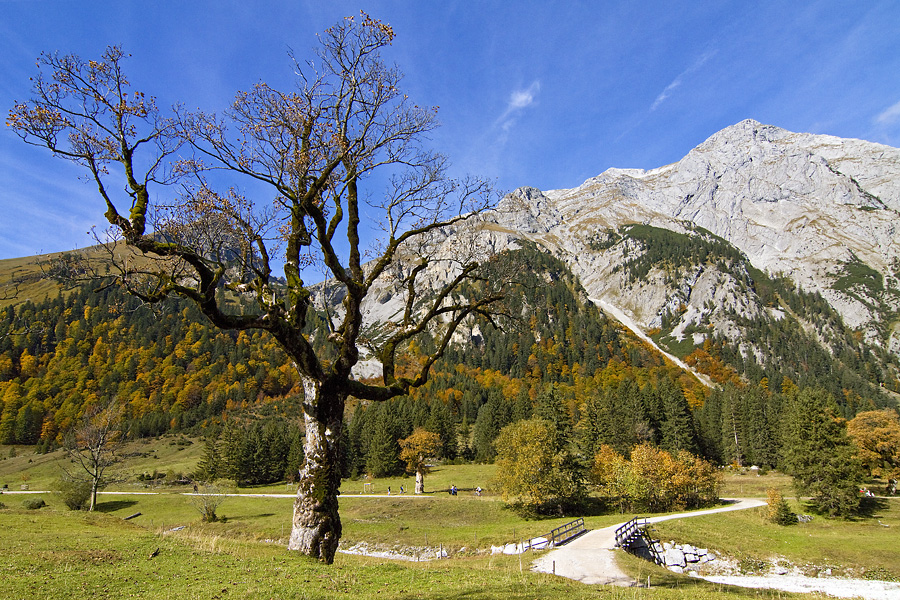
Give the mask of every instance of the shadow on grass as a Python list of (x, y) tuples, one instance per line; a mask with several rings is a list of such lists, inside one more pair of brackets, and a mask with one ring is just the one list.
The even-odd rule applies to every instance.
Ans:
[(231, 520), (244, 520), (262, 518), (266, 518), (275, 516), (275, 513), (260, 513), (253, 515), (229, 515), (227, 518)]
[(129, 508), (137, 504), (137, 501), (131, 500), (113, 500), (115, 501), (98, 502), (94, 510), (105, 513), (109, 513)]
[(574, 500), (556, 500), (544, 503), (536, 506), (519, 503), (506, 504), (505, 508), (512, 511), (522, 518), (529, 520), (536, 520), (555, 519), (563, 517), (584, 517), (599, 516), (611, 514), (610, 506), (602, 499), (593, 497), (587, 497)]
[(883, 511), (889, 508), (889, 503), (887, 499), (875, 497), (863, 497), (861, 500), (860, 507), (857, 516), (861, 518), (876, 518), (876, 513)]
[(877, 497), (861, 497), (859, 508), (851, 514), (842, 516), (831, 516), (821, 510), (817, 510), (816, 506), (809, 502), (802, 502), (803, 508), (811, 513), (824, 518), (838, 519), (842, 518), (847, 521), (859, 521), (876, 518), (882, 518), (877, 513), (889, 509), (889, 499)]

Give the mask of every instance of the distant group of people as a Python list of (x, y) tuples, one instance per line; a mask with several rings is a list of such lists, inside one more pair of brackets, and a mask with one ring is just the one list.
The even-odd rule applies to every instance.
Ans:
[[(458, 495), (458, 487), (454, 484), (449, 487), (449, 494), (454, 496)], [(478, 485), (474, 490), (474, 494), (477, 496), (482, 496), (482, 488)]]
[[(898, 482), (894, 479), (888, 479), (884, 490), (885, 495), (892, 496), (896, 495), (897, 491), (897, 486)], [(859, 491), (860, 495), (867, 497), (874, 497), (875, 495), (870, 489), (866, 487), (862, 487)]]
[[(459, 491), (456, 485), (452, 484), (449, 489), (449, 494), (453, 496), (457, 496)], [(482, 488), (479, 486), (474, 487), (474, 496), (481, 496), (483, 492)], [(387, 486), (387, 495), (391, 495), (393, 494), (391, 486)], [(399, 488), (399, 494), (405, 493), (405, 489), (402, 484)]]

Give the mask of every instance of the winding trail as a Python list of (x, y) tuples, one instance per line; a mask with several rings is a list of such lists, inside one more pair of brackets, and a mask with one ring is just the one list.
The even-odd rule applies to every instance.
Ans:
[[(532, 570), (545, 573), (551, 573), (588, 584), (602, 584), (622, 586), (632, 586), (638, 583), (620, 570), (615, 561), (615, 532), (624, 522), (604, 528), (590, 531), (565, 545), (550, 551), (533, 562)], [(766, 505), (765, 501), (757, 499), (725, 499), (734, 503), (720, 508), (672, 514), (648, 518), (648, 522), (655, 523), (673, 519), (694, 517), (716, 513), (748, 509)]]

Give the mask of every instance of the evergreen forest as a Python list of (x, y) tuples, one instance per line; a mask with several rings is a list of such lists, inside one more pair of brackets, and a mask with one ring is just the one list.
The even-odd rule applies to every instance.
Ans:
[[(688, 361), (718, 384), (708, 388), (598, 310), (563, 262), (528, 245), (503, 254), (500, 261), (516, 261), (521, 293), (507, 299), (505, 321), (471, 323), (466, 339), (454, 344), (432, 371), (429, 383), (400, 398), (381, 403), (350, 401), (346, 412), (341, 467), (345, 476), (402, 474), (399, 442), (419, 427), (440, 436), (439, 460), (492, 462), (496, 457), (495, 440), (505, 426), (535, 416), (550, 422), (586, 470), (603, 446), (627, 457), (634, 447), (647, 444), (672, 453), (687, 451), (717, 463), (776, 467), (783, 464), (782, 433), (788, 425), (784, 405), (801, 390), (815, 387), (831, 398), (843, 418), (892, 404), (871, 382), (877, 380), (876, 365), (820, 297), (801, 293), (786, 280), (745, 269), (746, 282), (765, 302), (779, 302), (814, 323), (826, 323), (831, 353), (812, 340), (792, 319), (743, 323), (759, 343), (772, 345), (774, 359), (765, 363), (745, 358), (736, 346), (722, 339), (711, 338), (688, 354)], [(53, 450), (90, 407), (112, 396), (125, 406), (127, 435), (135, 439), (178, 432), (203, 437), (207, 450), (195, 476), (203, 479), (228, 478), (245, 485), (291, 480), (302, 461), (302, 439), (298, 376), (274, 341), (263, 333), (221, 331), (207, 325), (192, 305), (175, 301), (149, 306), (113, 287), (94, 284), (39, 303), (26, 302), (0, 310), (0, 443), (34, 445), (38, 452)], [(717, 254), (715, 239), (682, 253), (693, 260), (739, 264), (743, 258), (732, 251)], [(426, 335), (408, 348), (404, 360), (415, 361), (430, 342)], [(312, 315), (309, 336), (323, 344), (325, 331), (322, 320)], [(664, 240), (669, 246), (683, 241), (674, 237)]]

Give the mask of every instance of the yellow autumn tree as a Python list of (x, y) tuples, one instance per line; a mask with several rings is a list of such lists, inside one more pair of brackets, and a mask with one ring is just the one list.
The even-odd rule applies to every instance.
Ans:
[(559, 445), (555, 425), (544, 419), (534, 418), (515, 422), (503, 428), (494, 443), (497, 451), (497, 480), (500, 485), (503, 499), (507, 501), (516, 501), (529, 511), (537, 511), (551, 505), (561, 507), (563, 503), (579, 498), (584, 490), (581, 474), (571, 454)]
[(421, 428), (416, 428), (409, 437), (399, 440), (401, 448), (400, 459), (407, 463), (406, 472), (415, 473), (416, 477), (415, 494), (424, 493), (424, 477), (429, 471), (427, 459), (436, 455), (441, 447), (441, 440), (439, 435)]
[(888, 479), (900, 479), (900, 418), (895, 410), (888, 409), (861, 412), (853, 419), (847, 423), (847, 432), (857, 449), (857, 456), (871, 475)]
[(717, 500), (721, 484), (721, 476), (714, 465), (686, 451), (681, 451), (674, 455), (645, 443), (634, 447), (629, 460), (614, 451), (611, 447), (604, 445), (596, 455), (592, 472), (592, 481), (609, 504), (616, 506), (623, 512), (627, 509), (634, 510), (647, 510), (653, 512), (708, 506)]

